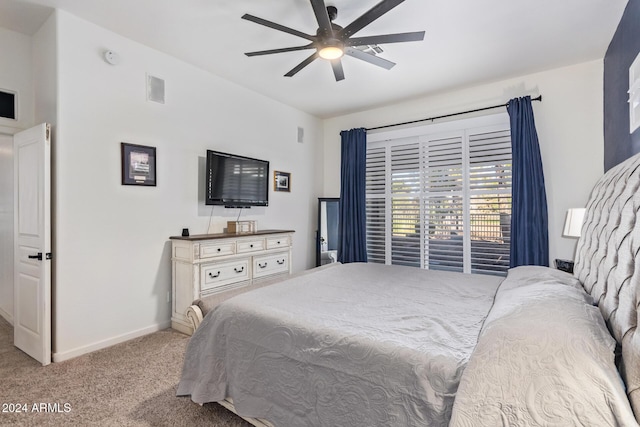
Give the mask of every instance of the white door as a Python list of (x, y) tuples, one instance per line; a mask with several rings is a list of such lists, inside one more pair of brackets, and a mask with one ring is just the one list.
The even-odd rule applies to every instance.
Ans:
[(14, 263), (14, 345), (44, 365), (51, 363), (51, 271), (50, 156), (50, 127), (46, 124), (42, 124), (14, 135)]

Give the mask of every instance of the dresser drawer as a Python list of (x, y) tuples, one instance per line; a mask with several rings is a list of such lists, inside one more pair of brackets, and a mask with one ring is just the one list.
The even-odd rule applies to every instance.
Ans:
[(257, 251), (261, 251), (265, 249), (265, 239), (257, 239), (255, 240), (239, 240), (237, 243), (237, 253), (245, 253)]
[(200, 258), (208, 258), (232, 255), (236, 253), (236, 241), (230, 241), (232, 242), (226, 241), (228, 242), (221, 242), (217, 243), (205, 244), (200, 245), (199, 254)]
[(249, 259), (242, 259), (239, 260), (213, 264), (206, 264), (201, 266), (201, 289), (203, 292), (221, 286), (236, 282), (244, 281), (249, 279)]
[(266, 247), (269, 251), (271, 249), (282, 248), (287, 248), (291, 246), (290, 237), (285, 235), (286, 236), (267, 238), (266, 241)]
[(254, 257), (253, 262), (253, 277), (257, 278), (274, 274), (289, 272), (289, 253), (283, 252), (284, 253)]

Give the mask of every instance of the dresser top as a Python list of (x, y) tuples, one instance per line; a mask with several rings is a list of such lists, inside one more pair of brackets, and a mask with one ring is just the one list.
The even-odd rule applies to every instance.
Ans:
[(205, 234), (186, 236), (171, 236), (170, 239), (175, 240), (195, 241), (204, 240), (231, 238), (243, 237), (258, 236), (270, 234), (275, 234), (294, 233), (294, 230), (281, 230), (273, 229), (269, 230), (268, 229), (254, 232), (240, 233), (227, 233)]

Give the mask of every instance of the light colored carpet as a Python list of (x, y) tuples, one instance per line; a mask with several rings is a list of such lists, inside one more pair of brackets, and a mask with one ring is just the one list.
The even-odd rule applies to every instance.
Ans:
[[(188, 337), (170, 329), (158, 332), (64, 362), (52, 364), (44, 367), (13, 346), (13, 327), (0, 316), (0, 406), (0, 425), (37, 426), (198, 426), (247, 427), (251, 425), (217, 404), (196, 405), (188, 398), (179, 398), (175, 396)], [(9, 404), (27, 405), (27, 413), (6, 413)], [(49, 404), (48, 408), (56, 411), (56, 403), (60, 412), (34, 412), (34, 403), (38, 409), (42, 403)]]

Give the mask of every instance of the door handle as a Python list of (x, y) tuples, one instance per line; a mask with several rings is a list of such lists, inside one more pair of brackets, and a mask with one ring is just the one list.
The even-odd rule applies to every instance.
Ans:
[[(28, 255), (28, 258), (31, 259), (36, 259), (42, 261), (43, 259), (43, 254), (40, 252), (39, 252), (35, 255)], [(45, 254), (45, 260), (51, 260), (52, 258), (52, 254), (53, 253), (49, 252)]]

